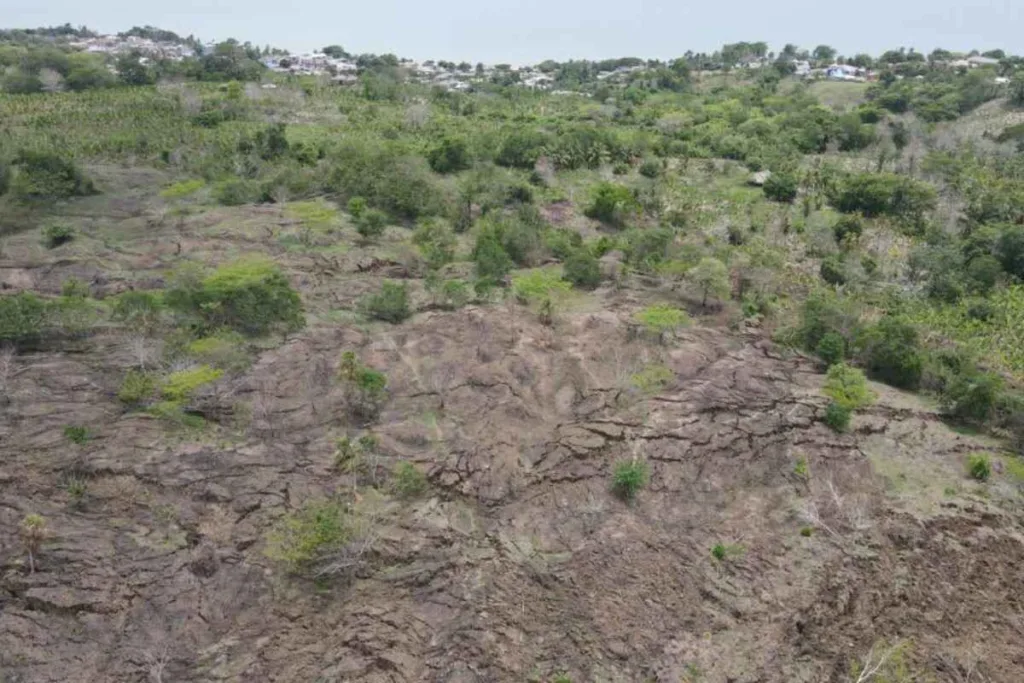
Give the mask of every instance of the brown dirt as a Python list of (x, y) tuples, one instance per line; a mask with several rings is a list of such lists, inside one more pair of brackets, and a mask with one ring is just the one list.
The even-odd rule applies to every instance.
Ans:
[[(13, 682), (118, 681), (547, 681), (563, 670), (575, 681), (704, 681), (718, 683), (841, 683), (876, 641), (907, 641), (916, 681), (960, 681), (973, 661), (983, 681), (1014, 683), (1024, 679), (1024, 551), (1018, 490), (1004, 480), (977, 488), (962, 476), (964, 454), (994, 444), (953, 432), (915, 398), (879, 387), (880, 402), (855, 418), (852, 433), (837, 436), (822, 425), (821, 374), (809, 360), (782, 351), (761, 337), (696, 327), (659, 346), (630, 338), (628, 322), (649, 295), (629, 289), (600, 291), (601, 312), (562, 312), (553, 328), (542, 326), (527, 309), (505, 305), (420, 314), (402, 326), (318, 324), (263, 354), (245, 375), (224, 380), (203, 398), (202, 411), (216, 423), (200, 434), (171, 429), (157, 418), (125, 412), (114, 395), (132, 354), (115, 333), (102, 333), (75, 347), (16, 356), (0, 418), (0, 681)], [(351, 490), (352, 481), (332, 470), (335, 437), (357, 433), (334, 376), (346, 348), (389, 375), (389, 399), (373, 431), (380, 438), (382, 471), (405, 459), (427, 471), (432, 493), (418, 502), (387, 501), (369, 559), (352, 578), (322, 586), (286, 575), (264, 555), (266, 531), (282, 514), (309, 499)], [(380, 275), (356, 272), (363, 253), (346, 253), (325, 270), (318, 259), (277, 251), (315, 309), (349, 306)], [(635, 456), (650, 463), (650, 484), (630, 506), (608, 492), (613, 464)], [(45, 515), (52, 533), (30, 575), (17, 533), (18, 522), (29, 512)], [(645, 395), (632, 388), (629, 377), (651, 362), (667, 365), (676, 378), (659, 393)], [(74, 507), (60, 485), (71, 474), (88, 478), (88, 494)], [(60, 274), (21, 262), (4, 264), (41, 286)], [(96, 437), (83, 447), (67, 443), (61, 432), (66, 424), (88, 425)], [(167, 267), (137, 262), (125, 271), (126, 281), (142, 282)], [(811, 537), (800, 535), (810, 511), (816, 520)], [(710, 553), (717, 543), (731, 549), (721, 562)], [(809, 465), (807, 478), (793, 471), (801, 458)]]

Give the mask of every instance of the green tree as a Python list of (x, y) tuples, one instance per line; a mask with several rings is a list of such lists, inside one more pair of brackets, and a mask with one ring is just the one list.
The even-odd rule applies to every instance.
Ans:
[(868, 386), (863, 372), (844, 363), (838, 363), (831, 366), (828, 370), (823, 390), (825, 394), (837, 404), (849, 410), (855, 410), (873, 404), (875, 396)]
[(814, 60), (818, 62), (832, 62), (835, 58), (838, 52), (833, 47), (826, 45), (820, 45), (815, 47), (812, 53)]
[(593, 191), (590, 205), (584, 211), (585, 215), (608, 225), (616, 227), (624, 227), (630, 219), (639, 215), (640, 206), (633, 191), (624, 186), (603, 182), (598, 185)]
[(799, 188), (799, 181), (796, 175), (792, 173), (779, 171), (771, 174), (765, 182), (763, 186), (763, 191), (766, 197), (774, 201), (786, 203), (791, 203), (796, 199)]
[(438, 145), (429, 151), (427, 156), (429, 164), (434, 171), (442, 174), (453, 173), (468, 169), (472, 165), (472, 161), (467, 143), (463, 139), (454, 137), (445, 137)]
[(601, 278), (600, 266), (597, 259), (589, 249), (581, 248), (573, 252), (563, 263), (564, 277), (574, 285), (583, 289), (594, 289), (600, 284)]
[(728, 268), (722, 261), (712, 257), (705, 257), (687, 273), (687, 277), (698, 289), (701, 293), (702, 301), (702, 308), (706, 308), (708, 297), (723, 298), (729, 295), (731, 289)]
[(156, 81), (153, 73), (142, 61), (143, 53), (133, 50), (119, 55), (115, 63), (118, 78), (124, 85), (137, 86), (150, 85)]
[(26, 71), (22, 69), (15, 69), (8, 72), (2, 79), (3, 89), (5, 92), (13, 94), (28, 94), (42, 92), (43, 88), (43, 82), (37, 73)]
[(397, 324), (408, 318), (411, 314), (409, 303), (408, 289), (405, 283), (384, 282), (379, 292), (371, 295), (364, 301), (364, 309), (369, 317)]
[(896, 317), (886, 316), (876, 325), (866, 331), (861, 342), (863, 349), (862, 354), (869, 373), (877, 379), (893, 386), (906, 389), (916, 389), (920, 382), (923, 370), (923, 357), (920, 350), (917, 330), (910, 324)]

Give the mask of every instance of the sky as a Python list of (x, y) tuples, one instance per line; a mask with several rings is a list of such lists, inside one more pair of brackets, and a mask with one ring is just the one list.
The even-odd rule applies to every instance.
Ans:
[(725, 43), (764, 40), (777, 52), (786, 42), (810, 49), (825, 42), (848, 56), (862, 51), (876, 55), (889, 48), (914, 47), (925, 53), (936, 47), (958, 50), (1001, 48), (1016, 55), (1024, 52), (1024, 0), (864, 0), (830, 3), (823, 0), (367, 0), (9, 0), (0, 0), (0, 28), (20, 28), (62, 24), (85, 25), (104, 34), (122, 31), (136, 25), (152, 25), (206, 40), (231, 38), (303, 52), (338, 43), (351, 52), (391, 53), (416, 59), (525, 64), (547, 59), (637, 57), (667, 59), (688, 51), (712, 51)]

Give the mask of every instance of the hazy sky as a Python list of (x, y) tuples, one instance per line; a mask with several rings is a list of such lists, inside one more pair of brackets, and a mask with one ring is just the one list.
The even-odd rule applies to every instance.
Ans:
[(521, 63), (552, 59), (630, 56), (669, 58), (689, 50), (710, 51), (727, 42), (765, 40), (775, 51), (788, 41), (810, 49), (822, 42), (835, 46), (843, 55), (905, 46), (927, 51), (940, 46), (949, 49), (1004, 49), (1018, 54), (1024, 52), (1024, 0), (862, 0), (842, 2), (819, 0), (365, 0), (31, 0), (0, 0), (0, 27), (26, 27), (70, 23), (112, 33), (145, 23), (206, 39), (237, 38), (302, 52), (337, 42), (352, 52), (391, 52), (407, 57)]

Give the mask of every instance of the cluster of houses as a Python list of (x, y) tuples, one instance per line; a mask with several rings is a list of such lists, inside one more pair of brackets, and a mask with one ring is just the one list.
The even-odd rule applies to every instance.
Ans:
[(131, 52), (137, 52), (152, 58), (178, 61), (194, 56), (195, 52), (190, 46), (175, 42), (161, 42), (135, 36), (104, 35), (71, 42), (71, 46), (90, 53), (114, 55)]

